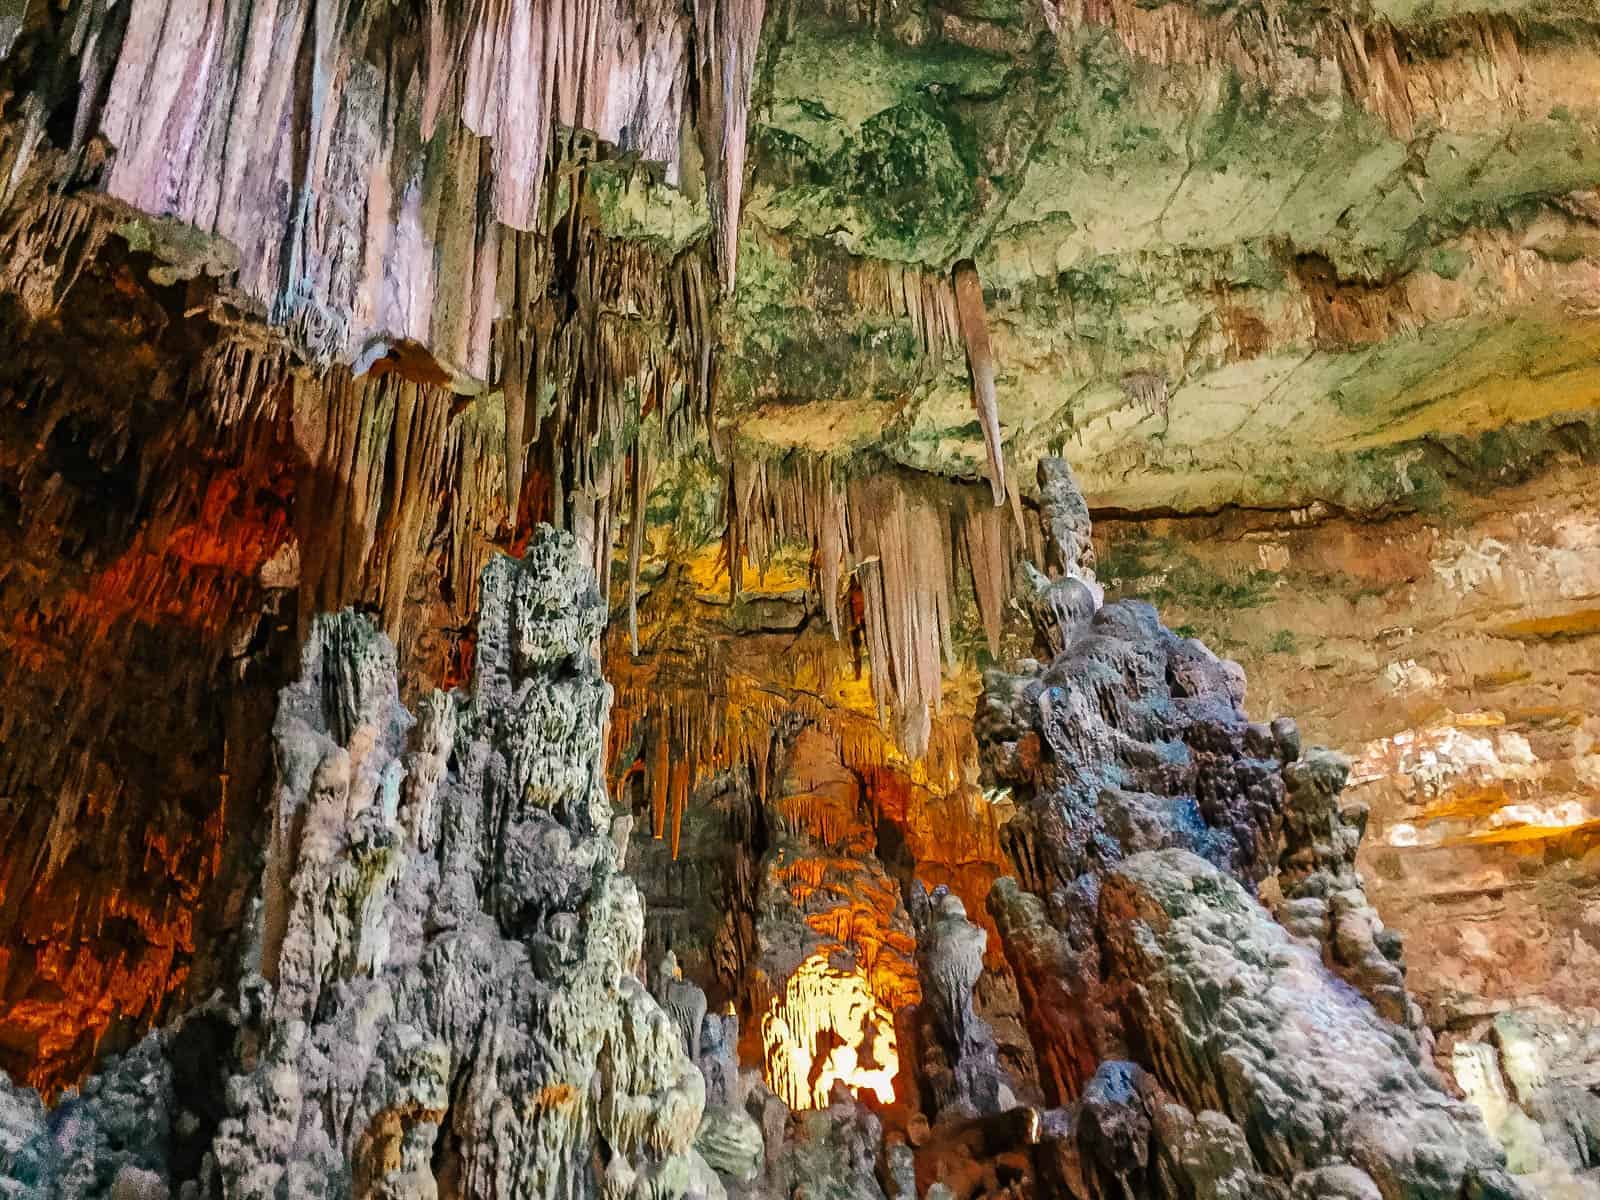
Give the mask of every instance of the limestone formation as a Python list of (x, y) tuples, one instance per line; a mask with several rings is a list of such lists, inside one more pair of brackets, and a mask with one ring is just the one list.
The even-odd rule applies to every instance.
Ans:
[(961, 898), (940, 887), (929, 897), (918, 883), (912, 906), (917, 928), (917, 962), (921, 996), (921, 1074), (934, 1099), (930, 1118), (945, 1120), (952, 1117), (988, 1115), (1011, 1109), (1016, 1100), (1000, 1069), (994, 1034), (987, 1022), (975, 1012), (973, 993), (984, 967), (987, 933), (968, 919)]
[(1341, 990), (1311, 950), (1297, 946), (1236, 881), (1188, 851), (1175, 849), (1136, 854), (1105, 878), (1097, 911), (1106, 948), (1103, 970), (1113, 992), (1126, 998), (1119, 1006), (1126, 1042), (1190, 1109), (1220, 1111), (1243, 1131), (1258, 1171), (1303, 1192), (1317, 1195), (1315, 1179), (1336, 1175), (1389, 1200), (1405, 1197), (1524, 1196), (1474, 1108), (1451, 1098), (1428, 1070), (1411, 1033)]
[[(1523, 1194), (1474, 1110), (1449, 1097), (1431, 1064), (1397, 966), (1398, 949), (1367, 906), (1353, 862), (1361, 821), (1337, 808), (1346, 768), (1335, 755), (1302, 749), (1292, 721), (1252, 725), (1243, 713), (1242, 675), (1198, 643), (1167, 631), (1148, 605), (1124, 600), (1061, 622), (1062, 654), (1022, 674), (989, 673), (978, 719), (986, 770), (1020, 807), (1006, 833), (1021, 882), (998, 881), (988, 902), (1022, 992), (1046, 1082), (1063, 1111), (1044, 1122), (1042, 1170), (1070, 1195), (1314, 1195), (1328, 1193), (1398, 1197)], [(1065, 579), (1073, 579), (1088, 543), (1087, 513), (1066, 471), (1042, 467), (1043, 517)], [(1280, 864), (1287, 930), (1273, 921), (1253, 892)], [(1355, 999), (1322, 964), (1327, 960), (1373, 999)]]
[(1032, 563), (1023, 562), (1019, 587), (1024, 606), (1033, 624), (1037, 643), (1051, 659), (1064, 651), (1078, 628), (1104, 603), (1104, 592), (1095, 576), (1090, 514), (1070, 466), (1060, 458), (1041, 458), (1037, 473), (1040, 496), (1040, 517), (1050, 575), (1044, 575)]
[(1406, 992), (1401, 939), (1386, 928), (1366, 896), (1363, 880), (1355, 865), (1368, 814), (1359, 804), (1342, 807), (1339, 800), (1348, 774), (1348, 761), (1324, 751), (1313, 751), (1285, 769), (1287, 791), (1284, 815), (1284, 839), (1278, 878), (1282, 897), (1278, 917), (1290, 932), (1310, 939), (1321, 951), (1327, 964), (1361, 991), (1385, 1018), (1410, 1028), (1429, 1047), (1433, 1044), (1420, 1008)]
[(33, 1091), (14, 1087), (0, 1074), (0, 1195), (9, 1200), (169, 1200), (169, 1156), (188, 1148), (172, 1144), (173, 1119), (183, 1113), (190, 1136), (204, 1128), (203, 1117), (190, 1109), (201, 1097), (175, 1092), (174, 1068), (169, 1061), (184, 1033), (180, 1029), (152, 1035), (88, 1080), (78, 1094), (68, 1096), (47, 1110)]
[[(251, 960), (240, 990), (235, 1067), (211, 1148), (197, 1163), (179, 1164), (168, 1145), (168, 1113), (191, 1098), (173, 1092), (173, 1053), (151, 1041), (45, 1122), (25, 1098), (9, 1101), (10, 1177), (48, 1179), (57, 1196), (153, 1197), (181, 1184), (214, 1197), (353, 1196), (714, 1196), (721, 1185), (695, 1148), (706, 1088), (677, 1024), (638, 981), (643, 916), (636, 890), (623, 874), (603, 779), (602, 728), (610, 697), (589, 649), (604, 615), (571, 537), (543, 530), (521, 560), (497, 559), (485, 571), (476, 667), (470, 690), (433, 695), (416, 721), (398, 701), (393, 646), (364, 617), (348, 612), (316, 620), (302, 657), (300, 681), (284, 691), (273, 733), (279, 772)], [(73, 1182), (87, 1169), (100, 1183)]]
[(863, 817), (860, 783), (841, 767), (832, 743), (816, 729), (801, 728), (785, 749), (773, 806), (772, 845), (762, 860), (753, 945), (745, 968), (749, 1007), (758, 1015), (765, 1076), (771, 1089), (793, 1109), (826, 1108), (838, 1084), (851, 1094), (888, 1103), (895, 1099), (899, 1067), (897, 1012), (918, 1000), (914, 934), (898, 888), (875, 854), (875, 832)]
[(1591, 1200), (1600, 1184), (1600, 671), (1600, 12), (1585, 0), (0, 0), (0, 1195), (45, 1199), (796, 1200), (1222, 1199)]
[(229, 1086), (229, 1112), (215, 1143), (215, 1172), (229, 1196), (326, 1195), (433, 1195), (441, 1185), (500, 1196), (704, 1195), (715, 1179), (694, 1149), (705, 1089), (676, 1023), (637, 980), (643, 918), (635, 888), (621, 873), (601, 766), (602, 728), (610, 697), (589, 651), (603, 616), (571, 538), (546, 531), (536, 537), (523, 560), (496, 559), (485, 572), (477, 657), (470, 691), (435, 696), (415, 723), (396, 696), (392, 646), (362, 618), (347, 613), (317, 621), (303, 657), (301, 681), (285, 693), (275, 731), (281, 780), (266, 870), (256, 1010), (246, 1015), (243, 1036), (259, 1046)]

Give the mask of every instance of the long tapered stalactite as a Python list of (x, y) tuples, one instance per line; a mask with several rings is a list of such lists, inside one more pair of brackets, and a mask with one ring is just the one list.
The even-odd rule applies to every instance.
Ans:
[(564, 130), (584, 130), (619, 151), (658, 165), (669, 183), (677, 183), (691, 92), (699, 97), (721, 267), (731, 272), (741, 193), (750, 85), (764, 6), (709, 2), (691, 12), (653, 0), (618, 5), (592, 0), (507, 0), (471, 5), (432, 3), (415, 10), (352, 2), (254, 5), (238, 0), (170, 19), (164, 3), (87, 3), (31, 15), (19, 36), (24, 67), (53, 76), (57, 96), (31, 93), (5, 162), (8, 195), (47, 145), (43, 106), (67, 101), (77, 112), (65, 149), (76, 167), (97, 138), (115, 150), (102, 182), (106, 192), (148, 214), (171, 217), (237, 247), (237, 285), (316, 362), (354, 361), (405, 339), (427, 349), (449, 378), (489, 381), (498, 371), (491, 329), (502, 297), (497, 285), (505, 239), (542, 227), (549, 161)]

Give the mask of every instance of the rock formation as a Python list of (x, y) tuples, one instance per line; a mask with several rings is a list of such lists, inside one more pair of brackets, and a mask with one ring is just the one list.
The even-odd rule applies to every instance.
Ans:
[(392, 647), (362, 618), (346, 615), (319, 620), (304, 652), (301, 681), (284, 695), (275, 732), (282, 779), (265, 873), (258, 1005), (242, 1031), (259, 1046), (230, 1086), (230, 1112), (216, 1139), (216, 1170), (228, 1195), (271, 1197), (286, 1169), (290, 1194), (433, 1194), (435, 1187), (489, 1195), (705, 1195), (715, 1180), (694, 1149), (705, 1089), (673, 1017), (662, 1010), (637, 977), (643, 930), (638, 894), (620, 870), (627, 828), (615, 821), (602, 784), (602, 731), (610, 696), (590, 650), (604, 614), (570, 537), (539, 533), (522, 560), (495, 559), (486, 570), (473, 680), (467, 693), (435, 694), (414, 722), (397, 701)]
[(987, 932), (969, 920), (961, 898), (940, 887), (928, 896), (919, 886), (912, 903), (917, 927), (917, 962), (921, 996), (921, 1074), (933, 1098), (933, 1119), (994, 1114), (1014, 1107), (1015, 1096), (1001, 1074), (993, 1030), (974, 1009), (974, 990), (984, 969)]
[[(1043, 1123), (1043, 1168), (1068, 1195), (1332, 1195), (1372, 1197), (1523, 1195), (1474, 1109), (1449, 1097), (1412, 1029), (1401, 978), (1351, 866), (1360, 822), (1337, 811), (1345, 764), (1319, 750), (1302, 755), (1292, 721), (1254, 726), (1243, 715), (1243, 675), (1195, 642), (1166, 630), (1147, 605), (1126, 601), (1083, 612), (1062, 605), (1062, 654), (1022, 675), (989, 674), (979, 722), (986, 771), (1011, 790), (1021, 810), (1007, 830), (1022, 882), (997, 882), (988, 901), (1023, 992), (1046, 1083), (1063, 1110)], [(1061, 518), (1071, 476), (1057, 467), (1040, 470), (1056, 499), (1042, 509), (1064, 580), (1080, 567), (1087, 520)], [(1285, 930), (1252, 895), (1277, 864), (1281, 836)], [(1327, 958), (1373, 998), (1354, 1000), (1323, 964)]]
[[(476, 663), (470, 690), (432, 694), (414, 718), (398, 701), (394, 648), (367, 618), (348, 612), (317, 619), (303, 652), (300, 681), (284, 691), (273, 733), (279, 773), (250, 961), (238, 993), (236, 1067), (211, 1149), (186, 1181), (164, 1151), (166, 1114), (191, 1100), (173, 1091), (172, 1068), (153, 1042), (86, 1090), (82, 1136), (40, 1127), (21, 1150), (46, 1159), (60, 1197), (102, 1194), (70, 1179), (80, 1157), (99, 1173), (136, 1171), (213, 1196), (709, 1196), (721, 1188), (695, 1147), (706, 1090), (676, 1020), (685, 1006), (660, 1007), (637, 977), (643, 930), (638, 893), (620, 870), (628, 830), (605, 796), (601, 750), (610, 695), (590, 651), (604, 614), (571, 537), (544, 530), (520, 560), (496, 558), (485, 571)], [(128, 1074), (142, 1065), (159, 1104), (130, 1100)], [(113, 1147), (87, 1154), (73, 1139), (93, 1136)], [(142, 1120), (142, 1142), (119, 1128)]]

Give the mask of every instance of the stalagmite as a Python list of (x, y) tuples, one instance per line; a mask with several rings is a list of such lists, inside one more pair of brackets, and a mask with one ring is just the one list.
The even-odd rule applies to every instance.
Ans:
[(972, 260), (962, 260), (953, 269), (953, 285), (956, 305), (972, 378), (974, 404), (984, 436), (995, 506), (1006, 503), (1007, 488), (996, 384), (996, 367), (988, 329), (981, 284)]
[(417, 735), (395, 692), (394, 650), (364, 619), (349, 613), (317, 621), (303, 659), (304, 677), (284, 697), (275, 733), (282, 772), (268, 882), (262, 950), (259, 1012), (247, 1017), (243, 1037), (261, 1056), (230, 1084), (230, 1113), (219, 1130), (215, 1157), (229, 1194), (271, 1196), (280, 1178), (293, 1193), (329, 1173), (406, 1194), (431, 1183), (441, 1154), (461, 1180), (496, 1196), (589, 1194), (597, 1138), (609, 1149), (608, 1181), (622, 1172), (665, 1195), (703, 1194), (713, 1177), (693, 1149), (704, 1086), (672, 1023), (634, 977), (643, 925), (638, 896), (616, 867), (611, 810), (600, 781), (601, 723), (609, 697), (588, 650), (604, 613), (571, 538), (546, 531), (535, 537), (522, 564), (499, 558), (485, 572), (477, 664), (471, 692), (435, 697)]
[(960, 897), (938, 888), (930, 898), (918, 883), (914, 886), (912, 908), (918, 931), (917, 957), (921, 996), (923, 1075), (932, 1093), (932, 1118), (945, 1120), (1004, 1112), (1015, 1106), (1015, 1098), (998, 1065), (994, 1035), (987, 1023), (974, 1010), (974, 990), (984, 969), (987, 933), (969, 920)]
[(1424, 1021), (1422, 1010), (1406, 991), (1401, 938), (1385, 927), (1369, 900), (1355, 862), (1368, 814), (1358, 803), (1342, 807), (1340, 798), (1350, 771), (1347, 759), (1320, 749), (1307, 754), (1284, 772), (1287, 785), (1283, 848), (1278, 869), (1282, 899), (1276, 914), (1288, 930), (1317, 946), (1328, 966), (1363, 993), (1383, 1017), (1412, 1031), (1426, 1047), (1433, 1038)]
[[(1512, 1200), (1584, 1190), (1600, 1172), (1600, 1018), (1584, 1008), (1600, 829), (1600, 704), (1577, 662), (1596, 627), (1600, 405), (1600, 30), (1589, 0), (1233, 4), (1211, 0), (0, 0), (0, 1200), (1372, 1200)], [(1243, 673), (1191, 633), (1253, 661), (1258, 686), (1361, 755), (1304, 749), (1292, 720), (1251, 721)], [(1017, 459), (1072, 444), (1106, 529), (1065, 461)]]
[[(987, 674), (978, 723), (986, 781), (1008, 789), (1019, 809), (1004, 833), (1020, 879), (997, 882), (987, 902), (1019, 984), (1048, 1093), (1062, 1108), (1044, 1121), (1041, 1171), (1069, 1195), (1190, 1196), (1206, 1180), (1228, 1179), (1228, 1193), (1383, 1197), (1522, 1196), (1474, 1111), (1448, 1096), (1410, 1027), (1396, 970), (1383, 971), (1347, 865), (1354, 840), (1333, 799), (1343, 782), (1343, 764), (1315, 749), (1303, 757), (1293, 721), (1251, 725), (1244, 715), (1242, 671), (1163, 626), (1150, 606), (1131, 601), (1101, 606), (1093, 590), (1087, 508), (1063, 463), (1040, 469), (1043, 522), (1060, 584), (1075, 585), (1077, 601), (1061, 607), (1053, 638), (1062, 648), (1050, 665)], [(1297, 792), (1284, 859), (1285, 906), (1299, 942), (1254, 899), (1255, 886), (1277, 867), (1287, 783)], [(1376, 1009), (1325, 969), (1323, 945), (1378, 1002)], [(1321, 896), (1337, 885), (1348, 893), (1333, 910)], [(1336, 933), (1327, 924), (1337, 915), (1351, 922)]]

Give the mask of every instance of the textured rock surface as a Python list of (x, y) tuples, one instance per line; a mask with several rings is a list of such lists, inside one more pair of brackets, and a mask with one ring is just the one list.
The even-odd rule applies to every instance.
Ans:
[(225, 979), (257, 837), (253, 809), (269, 765), (257, 729), (313, 614), (359, 601), (381, 610), (410, 691), (462, 666), (457, 641), (476, 619), (478, 572), (494, 546), (517, 548), (541, 515), (585, 531), (603, 577), (613, 496), (629, 473), (609, 466), (635, 440), (671, 447), (709, 406), (710, 322), (722, 262), (731, 284), (760, 3), (621, 6), (552, 4), (193, 6), (86, 2), (6, 6), (0, 21), (0, 339), (14, 350), (4, 366), (0, 615), (6, 645), (0, 833), (16, 850), (0, 867), (0, 1063), (46, 1086), (74, 1079), (98, 1050), (125, 1046), (170, 1005)]
[(1285, 769), (1287, 793), (1278, 880), (1281, 901), (1276, 914), (1290, 932), (1314, 942), (1330, 967), (1355, 986), (1386, 1019), (1407, 1027), (1432, 1046), (1422, 1011), (1406, 992), (1401, 938), (1386, 929), (1366, 896), (1364, 882), (1355, 865), (1368, 814), (1359, 804), (1341, 808), (1340, 797), (1348, 776), (1348, 761), (1324, 750), (1314, 750)]
[(154, 1197), (183, 1181), (213, 1196), (707, 1196), (721, 1194), (716, 1177), (694, 1148), (706, 1087), (678, 1025), (637, 979), (644, 921), (636, 889), (619, 871), (624, 846), (603, 787), (603, 726), (611, 695), (590, 652), (604, 614), (572, 538), (544, 529), (521, 560), (495, 559), (485, 571), (476, 668), (469, 692), (433, 693), (414, 719), (398, 701), (394, 648), (367, 618), (349, 612), (316, 620), (303, 655), (300, 681), (283, 692), (273, 733), (278, 771), (254, 934), (240, 994), (234, 1062), (209, 1153), (180, 1157), (172, 1132), (195, 1133), (194, 1088), (173, 1089), (184, 1029), (146, 1043), (44, 1119), (35, 1100), (7, 1093), (7, 1170), (14, 1180), (45, 1179), (56, 1196)]
[[(1413, 1013), (1352, 865), (1361, 828), (1337, 810), (1346, 767), (1333, 755), (1302, 751), (1292, 721), (1252, 726), (1243, 715), (1243, 673), (1162, 626), (1149, 606), (1125, 600), (1075, 615), (1062, 630), (1063, 654), (1025, 675), (989, 674), (978, 723), (986, 771), (1010, 789), (1020, 811), (1007, 830), (1022, 882), (997, 882), (988, 901), (1023, 993), (1051, 1098), (1066, 1106), (1042, 1121), (1041, 1176), (1074, 1195), (1112, 1195), (1119, 1185), (1149, 1195), (1341, 1194), (1387, 1196), (1523, 1195), (1473, 1107), (1451, 1099), (1409, 1024)], [(1252, 893), (1278, 864), (1281, 839), (1283, 907), (1303, 942), (1273, 920)], [(1327, 958), (1375, 997), (1378, 1009), (1342, 985), (1322, 963)], [(1082, 554), (1056, 537), (1058, 563), (1074, 567)], [(1067, 524), (1072, 537), (1089, 533), (1084, 521)]]
[[(763, 1191), (1006, 1196), (1040, 1181), (1063, 1192), (1299, 1196), (1502, 1185), (1452, 1108), (1431, 1109), (1428, 1019), (1441, 1028), (1437, 1055), (1537, 1187), (1581, 1188), (1594, 1168), (1596, 539), (1588, 504), (1600, 401), (1600, 31), (1582, 0), (0, 0), (0, 1066), (53, 1090), (105, 1053), (130, 1053), (53, 1113), (7, 1102), (33, 1184), (153, 1197), (170, 1179), (290, 1193)], [(1249, 902), (1202, 966), (1268, 987), (1247, 1092), (1283, 1086), (1273, 1031), (1328, 988), (1395, 1027), (1392, 1124), (1445, 1149), (1401, 1162), (1357, 1147), (1356, 1116), (1323, 1120), (1329, 1144), (1293, 1143), (1273, 1106), (1197, 1095), (1222, 1069), (1197, 1050), (1191, 1079), (1143, 1043), (1180, 1036), (1139, 1013), (1116, 893), (1147, 916), (1175, 901), (1156, 878), (1127, 873), (1181, 847), (1255, 894), (1296, 939), (1290, 964)], [(607, 651), (627, 678), (609, 746), (587, 651), (551, 661), (489, 618), (507, 597), (485, 562), (547, 520), (572, 532), (601, 609), (627, 581)], [(1252, 725), (1239, 676), (1189, 634), (1247, 661), (1267, 710), (1304, 712), (1353, 777), (1286, 725)], [(635, 862), (661, 904), (642, 934), (637, 902), (617, 879), (630, 818), (649, 838)], [(981, 670), (1014, 661), (1032, 637), (1046, 663), (1000, 667), (978, 722), (990, 773), (980, 787), (970, 720)], [(1089, 530), (1089, 504), (1165, 534), (1149, 552)], [(598, 642), (598, 619), (544, 604), (550, 638)], [(304, 646), (318, 683), (292, 692), (269, 742), (272, 697)], [(218, 984), (230, 998), (151, 1043), (137, 1040)], [(1089, 498), (1052, 460), (1031, 485), (1020, 464), (1072, 442)], [(148, 1129), (88, 1093), (125, 1103), (147, 1065)], [(1363, 1102), (1365, 1053), (1320, 1111)], [(594, 765), (609, 752), (624, 812), (611, 820)], [(1161, 601), (1174, 631), (1100, 586)], [(742, 1068), (762, 1059), (799, 1119)]]
[(865, 451), (944, 474), (983, 475), (988, 455), (954, 321), (951, 265), (970, 256), (984, 287), (1004, 449), (1018, 463), (1071, 442), (1091, 503), (1124, 511), (1211, 512), (1224, 505), (1290, 507), (1320, 500), (1363, 511), (1412, 502), (1413, 491), (1449, 476), (1482, 437), (1590, 424), (1595, 401), (1595, 188), (1600, 181), (1593, 75), (1600, 48), (1593, 12), (1579, 3), (1283, 3), (1258, 22), (1238, 6), (1189, 0), (940, 5), (909, 0), (886, 6), (810, 5), (776, 30), (770, 97), (755, 115), (744, 290), (733, 329), (741, 360), (730, 383), (753, 436), (774, 445)]
[(830, 1102), (835, 1079), (843, 1080), (855, 1095), (872, 1095), (887, 1104), (896, 1096), (896, 1014), (918, 1000), (914, 934), (898, 888), (875, 853), (875, 832), (866, 820), (860, 782), (840, 765), (832, 740), (810, 728), (800, 730), (781, 752), (781, 769), (773, 799), (772, 843), (763, 857), (752, 948), (743, 972), (752, 1011), (760, 1014), (758, 1025), (768, 1085), (794, 1109), (819, 1108)]
[(33, 1091), (14, 1087), (0, 1074), (0, 1195), (10, 1200), (166, 1200), (173, 1119), (185, 1110), (192, 1122), (199, 1117), (184, 1106), (199, 1099), (175, 1094), (173, 1069), (167, 1058), (182, 1032), (150, 1037), (89, 1080), (81, 1091), (47, 1111)]
[(675, 1022), (637, 980), (643, 916), (636, 890), (622, 874), (600, 757), (609, 694), (590, 652), (603, 614), (571, 538), (545, 530), (520, 561), (495, 559), (487, 569), (471, 691), (432, 697), (414, 722), (397, 700), (392, 647), (363, 618), (348, 614), (318, 620), (304, 655), (301, 681), (284, 695), (275, 732), (281, 780), (264, 879), (259, 974), (241, 1037), (257, 1046), (229, 1088), (229, 1112), (215, 1144), (216, 1170), (229, 1196), (352, 1194), (432, 1195), (437, 1187), (501, 1196), (589, 1195), (602, 1183), (608, 1195), (700, 1195), (716, 1183), (694, 1148), (705, 1088)]
[(928, 897), (919, 887), (912, 900), (917, 932), (917, 963), (921, 994), (920, 1068), (933, 1102), (930, 1119), (994, 1114), (1014, 1107), (1015, 1097), (999, 1068), (994, 1032), (974, 1008), (974, 991), (983, 971), (988, 934), (968, 919), (961, 898), (940, 888)]
[(1383, 1197), (1526, 1196), (1506, 1170), (1504, 1160), (1472, 1106), (1448, 1097), (1409, 1033), (1337, 987), (1313, 952), (1297, 946), (1236, 881), (1184, 850), (1138, 854), (1105, 877), (1098, 910), (1106, 948), (1103, 970), (1123, 1003), (1127, 1042), (1183, 1103), (1224, 1113), (1242, 1129), (1263, 1172), (1316, 1194), (1308, 1175), (1337, 1173), (1354, 1181), (1360, 1171)]
[[(1357, 863), (1384, 926), (1405, 938), (1408, 986), (1439, 1036), (1440, 1066), (1455, 1071), (1454, 1038), (1488, 1048), (1499, 1015), (1569, 1013), (1580, 1046), (1600, 947), (1594, 941), (1595, 867), (1594, 676), (1587, 670), (1597, 562), (1590, 468), (1572, 457), (1527, 480), (1472, 496), (1454, 492), (1427, 516), (1397, 514), (1374, 524), (1320, 508), (1294, 515), (1235, 514), (1191, 521), (1099, 522), (1096, 539), (1103, 576), (1113, 594), (1153, 594), (1172, 623), (1195, 630), (1245, 663), (1257, 703), (1296, 712), (1305, 734), (1340, 748), (1352, 761), (1351, 783), (1337, 805), (1367, 815)], [(1507, 462), (1508, 479), (1521, 478), (1514, 459)]]

